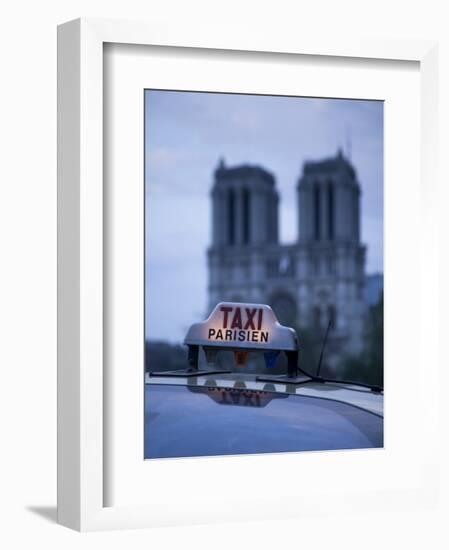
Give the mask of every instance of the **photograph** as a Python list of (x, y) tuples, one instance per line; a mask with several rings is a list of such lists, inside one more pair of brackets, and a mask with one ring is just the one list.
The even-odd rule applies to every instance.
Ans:
[(384, 448), (384, 350), (384, 101), (359, 98), (331, 98), (148, 89), (144, 91), (145, 290), (144, 459), (160, 459), (270, 453)]

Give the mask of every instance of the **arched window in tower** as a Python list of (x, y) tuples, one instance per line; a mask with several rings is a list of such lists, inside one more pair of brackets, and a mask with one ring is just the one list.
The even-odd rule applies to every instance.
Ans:
[(328, 236), (329, 240), (334, 240), (334, 191), (333, 187), (332, 182), (328, 182), (327, 192), (328, 196), (327, 207), (328, 205)]
[(228, 224), (228, 245), (235, 245), (235, 202), (236, 204), (235, 197), (235, 193), (233, 189), (230, 189), (228, 192), (227, 202), (228, 202), (227, 208), (228, 214), (227, 218)]
[(321, 328), (321, 311), (319, 306), (315, 306), (313, 309), (312, 314), (312, 320), (313, 326), (316, 330)]
[(250, 244), (250, 211), (251, 213), (250, 206), (250, 195), (249, 190), (245, 188), (243, 191), (243, 244)]
[(320, 239), (320, 215), (321, 211), (320, 204), (320, 190), (319, 185), (315, 181), (313, 196), (313, 200), (314, 206), (313, 210), (314, 214), (314, 231), (315, 239), (318, 240)]
[(328, 321), (331, 325), (331, 329), (335, 329), (336, 328), (337, 320), (337, 316), (336, 307), (333, 305), (329, 305), (328, 308)]

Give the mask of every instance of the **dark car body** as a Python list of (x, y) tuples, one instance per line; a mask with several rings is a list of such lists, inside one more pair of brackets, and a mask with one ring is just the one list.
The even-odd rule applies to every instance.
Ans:
[(148, 377), (145, 390), (145, 458), (163, 458), (289, 452), (347, 449), (383, 448), (383, 395), (355, 385), (324, 383), (304, 380), (304, 384), (266, 383), (258, 381), (251, 375), (233, 374), (212, 377), (204, 376), (181, 378)]

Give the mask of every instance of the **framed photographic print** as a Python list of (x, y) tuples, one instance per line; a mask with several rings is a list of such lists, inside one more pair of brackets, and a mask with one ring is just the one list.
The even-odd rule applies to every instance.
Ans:
[[(437, 332), (432, 320), (437, 313), (437, 241), (432, 188), (435, 180), (436, 110), (434, 99), (437, 62), (434, 43), (369, 41), (330, 44), (241, 36), (230, 42), (219, 29), (197, 41), (186, 29), (162, 30), (150, 24), (77, 19), (58, 28), (59, 183), (58, 522), (81, 530), (196, 523), (326, 514), (338, 506), (340, 510), (409, 507), (436, 500), (437, 478), (422, 474), (436, 464), (437, 412), (431, 389), (424, 392), (419, 380), (437, 375)], [(409, 452), (419, 430), (422, 445)]]
[[(249, 454), (271, 452), (383, 447), (383, 102), (378, 100), (353, 100), (189, 91), (145, 90), (145, 368), (145, 458)], [(214, 158), (225, 150), (228, 158)], [(370, 241), (362, 244), (361, 233)], [(257, 162), (246, 162), (253, 154)]]

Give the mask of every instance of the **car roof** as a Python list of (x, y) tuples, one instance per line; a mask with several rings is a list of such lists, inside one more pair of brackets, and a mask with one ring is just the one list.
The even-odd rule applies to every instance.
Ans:
[(209, 387), (230, 388), (260, 391), (325, 399), (337, 401), (358, 407), (383, 417), (384, 403), (383, 394), (376, 393), (367, 388), (352, 384), (345, 384), (328, 382), (324, 383), (308, 380), (305, 376), (302, 384), (290, 384), (284, 381), (280, 382), (267, 382), (257, 381), (255, 376), (249, 374), (231, 373), (216, 375), (205, 375), (173, 378), (161, 376), (153, 377), (146, 375), (146, 383), (157, 385), (173, 385), (203, 387)]

